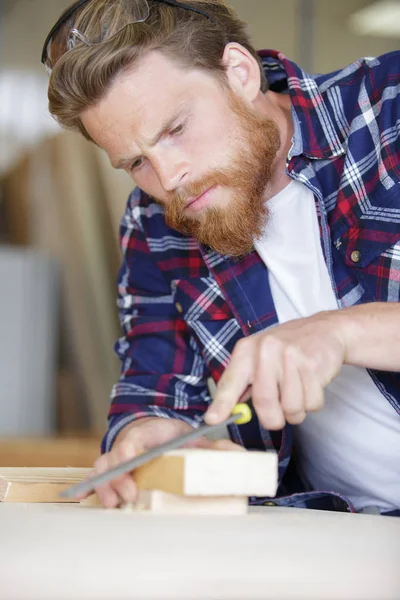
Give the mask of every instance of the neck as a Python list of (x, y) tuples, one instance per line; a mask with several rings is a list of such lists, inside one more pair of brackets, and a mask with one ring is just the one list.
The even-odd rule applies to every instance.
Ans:
[(273, 169), (273, 174), (265, 194), (265, 201), (278, 194), (282, 190), (290, 183), (291, 179), (286, 173), (286, 168), (287, 156), (292, 145), (293, 131), (293, 123), (291, 111), (292, 106), (290, 96), (269, 91), (262, 97), (264, 101), (268, 106), (268, 114), (272, 115), (278, 126), (280, 131), (281, 141), (281, 145), (276, 157)]

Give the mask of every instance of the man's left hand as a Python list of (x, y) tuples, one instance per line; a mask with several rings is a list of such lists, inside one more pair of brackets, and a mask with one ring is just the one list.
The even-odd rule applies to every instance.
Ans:
[(214, 424), (228, 418), (237, 402), (242, 401), (251, 396), (254, 408), (261, 423), (266, 429), (275, 430), (282, 429), (286, 423), (299, 424), (305, 419), (307, 412), (320, 410), (324, 405), (324, 389), (338, 374), (344, 361), (345, 353), (345, 344), (344, 337), (341, 333), (340, 320), (335, 317), (340, 311), (320, 312), (310, 317), (290, 321), (241, 340), (236, 344), (229, 363), (218, 384), (215, 398), (204, 417), (207, 424)]

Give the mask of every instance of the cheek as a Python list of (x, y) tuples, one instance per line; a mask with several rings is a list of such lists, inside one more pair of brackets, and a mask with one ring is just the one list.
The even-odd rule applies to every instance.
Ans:
[(136, 185), (147, 194), (163, 202), (167, 200), (165, 193), (154, 170), (150, 168), (147, 168), (142, 171), (131, 177)]
[(202, 173), (202, 167), (209, 168), (221, 166), (225, 164), (232, 145), (232, 122), (225, 116), (221, 114), (219, 118), (206, 118), (202, 124), (203, 126), (196, 131), (189, 141), (187, 149), (190, 155), (194, 157), (194, 162), (199, 169)]

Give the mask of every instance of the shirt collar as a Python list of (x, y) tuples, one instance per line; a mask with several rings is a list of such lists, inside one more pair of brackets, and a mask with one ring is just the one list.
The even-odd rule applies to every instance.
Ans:
[(288, 158), (303, 154), (314, 159), (328, 159), (335, 158), (344, 154), (346, 141), (333, 119), (333, 110), (326, 96), (326, 92), (321, 92), (317, 82), (318, 76), (308, 74), (294, 63), (287, 59), (285, 55), (275, 50), (259, 50), (259, 55), (271, 90), (280, 93), (289, 93), (291, 97), (294, 128), (293, 142)]

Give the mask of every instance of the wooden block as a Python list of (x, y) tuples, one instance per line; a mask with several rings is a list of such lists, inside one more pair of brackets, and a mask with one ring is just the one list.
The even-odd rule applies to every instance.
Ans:
[[(137, 501), (135, 504), (120, 508), (125, 512), (136, 512), (140, 511), (147, 512), (154, 514), (173, 515), (240, 515), (247, 514), (248, 504), (248, 498), (241, 496), (221, 496), (217, 497), (209, 496), (182, 496), (168, 493), (157, 490), (140, 490)], [(94, 507), (101, 508), (103, 507), (97, 494), (93, 494), (79, 503), (84, 507)]]
[(211, 515), (240, 515), (247, 514), (248, 498), (241, 496), (220, 497), (206, 496), (182, 496), (168, 493), (157, 490), (150, 491), (144, 490), (140, 490), (138, 501), (135, 507), (136, 510), (148, 511), (154, 514)]
[[(133, 476), (139, 489), (144, 490), (157, 490), (176, 495), (194, 497), (222, 497), (275, 496), (278, 480), (278, 462), (276, 452), (259, 452), (194, 449), (184, 449), (170, 452), (145, 464), (134, 471)], [(92, 469), (78, 468), (0, 468), (0, 502), (60, 502), (59, 493), (62, 489), (87, 477)]]
[(136, 469), (134, 477), (139, 489), (156, 489), (169, 493), (187, 496), (275, 496), (278, 482), (278, 461), (276, 452), (255, 452), (251, 451), (243, 452), (201, 449), (184, 449), (170, 452)]
[(83, 468), (0, 468), (0, 502), (44, 503), (77, 502), (75, 499), (62, 499), (59, 495), (61, 491), (67, 487), (84, 479), (92, 469)]

